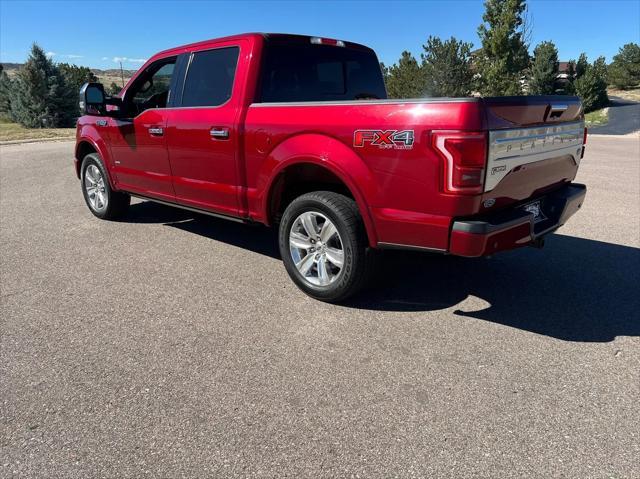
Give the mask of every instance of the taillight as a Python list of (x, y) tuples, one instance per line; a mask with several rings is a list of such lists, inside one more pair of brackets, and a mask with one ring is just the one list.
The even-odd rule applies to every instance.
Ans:
[(433, 131), (432, 136), (432, 146), (442, 155), (444, 168), (444, 190), (449, 193), (466, 194), (475, 194), (482, 193), (483, 189), (487, 156), (487, 137), (485, 132)]
[(584, 127), (583, 140), (583, 142), (580, 154), (580, 161), (584, 156), (585, 150), (585, 146), (587, 142), (587, 136), (588, 132), (587, 127)]

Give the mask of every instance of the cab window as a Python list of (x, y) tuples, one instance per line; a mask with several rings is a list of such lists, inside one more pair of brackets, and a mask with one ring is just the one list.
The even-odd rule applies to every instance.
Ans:
[(356, 100), (361, 99), (385, 99), (387, 96), (379, 63), (373, 50), (357, 46), (339, 46), (311, 44), (307, 38), (297, 40), (289, 38), (281, 39), (267, 39), (263, 60), (260, 87), (256, 102), (292, 102)]
[(134, 116), (150, 108), (166, 108), (169, 100), (171, 81), (174, 71), (176, 61), (175, 57), (167, 59), (159, 60), (148, 67), (136, 80), (132, 87), (127, 91), (125, 101), (127, 104), (127, 109)]
[(186, 107), (208, 106), (215, 107), (225, 103), (231, 98), (239, 52), (239, 47), (228, 47), (194, 53), (189, 65), (185, 81), (181, 106)]

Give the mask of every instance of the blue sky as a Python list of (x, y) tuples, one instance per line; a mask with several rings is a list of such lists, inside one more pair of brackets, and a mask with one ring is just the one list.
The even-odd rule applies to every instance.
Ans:
[[(4, 62), (23, 62), (33, 41), (38, 42), (55, 60), (100, 68), (116, 68), (118, 59), (123, 59), (124, 68), (136, 69), (145, 58), (160, 50), (185, 43), (237, 33), (254, 31), (300, 33), (350, 40), (372, 46), (386, 65), (395, 62), (405, 48), (418, 55), (429, 34), (447, 38), (452, 35), (478, 46), (477, 27), (481, 20), (483, 5), (481, 0), (421, 1), (315, 1), (255, 1), (249, 2), (165, 1), (161, 0), (121, 2), (117, 0), (70, 2), (0, 0), (0, 60)], [(605, 1), (530, 0), (529, 9), (533, 24), (532, 45), (544, 40), (553, 40), (559, 49), (561, 61), (576, 57), (583, 51), (592, 59), (603, 54), (609, 62), (623, 43), (640, 42), (640, 0)]]

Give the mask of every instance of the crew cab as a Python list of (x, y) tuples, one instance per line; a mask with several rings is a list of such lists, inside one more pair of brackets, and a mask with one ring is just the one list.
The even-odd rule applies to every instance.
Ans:
[(324, 301), (340, 301), (357, 291), (366, 281), (376, 249), (404, 248), (469, 257), (484, 256), (527, 245), (541, 245), (544, 237), (565, 223), (583, 204), (586, 186), (573, 183), (587, 141), (580, 99), (567, 96), (533, 96), (490, 98), (430, 98), (391, 100), (387, 97), (378, 59), (371, 48), (340, 40), (285, 34), (243, 34), (168, 49), (151, 57), (116, 97), (107, 97), (101, 84), (85, 83), (79, 94), (84, 115), (78, 120), (75, 168), (88, 207), (97, 218), (114, 219), (126, 214), (131, 196), (238, 221), (279, 226), (279, 249), (288, 275), (306, 294)]

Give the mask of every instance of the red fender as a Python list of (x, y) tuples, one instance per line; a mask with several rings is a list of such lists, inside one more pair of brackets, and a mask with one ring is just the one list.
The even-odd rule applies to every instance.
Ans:
[(325, 135), (309, 133), (297, 135), (286, 139), (274, 148), (262, 164), (257, 179), (257, 197), (260, 213), (264, 222), (268, 224), (268, 213), (270, 193), (276, 179), (283, 170), (291, 165), (303, 163), (315, 164), (327, 169), (342, 181), (353, 195), (363, 219), (370, 245), (374, 248), (377, 244), (377, 237), (366, 198), (374, 196), (375, 184), (372, 173), (368, 167), (354, 151), (338, 140)]
[(78, 133), (74, 157), (76, 158), (76, 173), (79, 179), (80, 177), (80, 167), (83, 158), (78, 157), (82, 142), (90, 144), (95, 151), (100, 155), (103, 161), (111, 188), (117, 191), (117, 182), (112, 173), (112, 160), (109, 147), (104, 140), (101, 135), (92, 124), (77, 125), (78, 126), (79, 131)]

